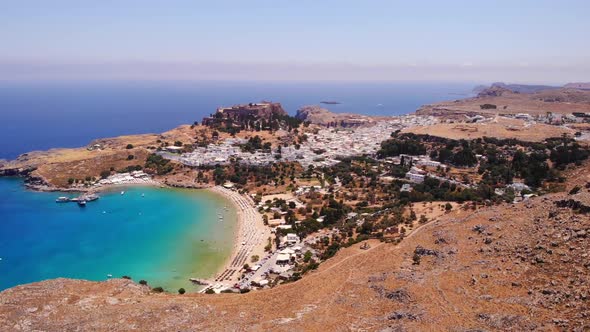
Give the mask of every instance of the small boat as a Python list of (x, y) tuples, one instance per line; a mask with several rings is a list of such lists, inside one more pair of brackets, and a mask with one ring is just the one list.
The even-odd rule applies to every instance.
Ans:
[(90, 194), (85, 196), (84, 195), (83, 199), (88, 202), (94, 201), (100, 198), (99, 197), (99, 196), (95, 194)]
[(56, 203), (65, 203), (70, 201), (71, 200), (67, 197), (65, 197), (61, 196), (63, 197), (59, 197), (56, 199)]
[(121, 191), (121, 193), (119, 194), (124, 195), (125, 193), (125, 191)]
[(86, 201), (84, 200), (80, 200), (77, 202), (79, 206), (84, 207), (86, 206)]
[(112, 274), (107, 274), (107, 278), (112, 278), (113, 277)]
[(142, 192), (141, 197), (145, 197), (145, 194), (143, 193)]

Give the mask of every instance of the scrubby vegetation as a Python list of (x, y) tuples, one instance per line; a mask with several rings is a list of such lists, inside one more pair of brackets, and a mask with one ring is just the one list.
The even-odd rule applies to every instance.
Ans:
[(170, 161), (157, 154), (152, 154), (148, 156), (145, 165), (145, 169), (152, 171), (159, 175), (163, 175), (168, 173), (172, 171), (173, 167), (170, 162)]

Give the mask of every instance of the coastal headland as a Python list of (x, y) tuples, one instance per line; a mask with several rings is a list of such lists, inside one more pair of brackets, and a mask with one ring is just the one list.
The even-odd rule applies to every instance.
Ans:
[(168, 294), (128, 280), (115, 279), (104, 282), (58, 279), (14, 287), (0, 293), (0, 328), (19, 330), (57, 330), (77, 326), (94, 330), (125, 329), (271, 330), (535, 330), (583, 330), (590, 327), (588, 300), (590, 233), (590, 145), (590, 92), (571, 85), (563, 87), (526, 87), (515, 85), (496, 84), (479, 89), (476, 97), (424, 106), (414, 114), (394, 117), (373, 117), (335, 114), (318, 107), (305, 107), (292, 118), (277, 103), (261, 102), (220, 108), (200, 124), (186, 125), (160, 135), (114, 138), (81, 148), (32, 153), (7, 162), (0, 170), (6, 175), (25, 175), (33, 187), (93, 190), (97, 185), (108, 186), (119, 177), (141, 171), (162, 185), (210, 188), (235, 203), (241, 220), (232, 257), (202, 294)]

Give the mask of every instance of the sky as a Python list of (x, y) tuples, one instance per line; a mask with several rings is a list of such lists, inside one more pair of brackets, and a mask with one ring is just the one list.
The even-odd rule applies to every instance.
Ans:
[(590, 81), (590, 45), (588, 41), (590, 4), (588, 0), (448, 1), (309, 0), (187, 1), (178, 0), (156, 1), (107, 0), (95, 1), (61, 0), (16, 1), (0, 0), (0, 79), (165, 79), (274, 80), (400, 80), (497, 81), (548, 83), (563, 83), (573, 81)]

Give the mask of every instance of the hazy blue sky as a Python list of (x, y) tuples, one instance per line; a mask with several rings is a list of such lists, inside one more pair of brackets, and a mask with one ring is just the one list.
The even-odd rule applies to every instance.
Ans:
[(590, 80), (590, 1), (548, 1), (544, 0), (496, 1), (362, 1), (358, 0), (234, 1), (221, 0), (211, 1), (120, 1), (0, 0), (0, 77), (5, 78), (98, 78), (275, 79), (451, 80), (562, 82), (576, 80)]

